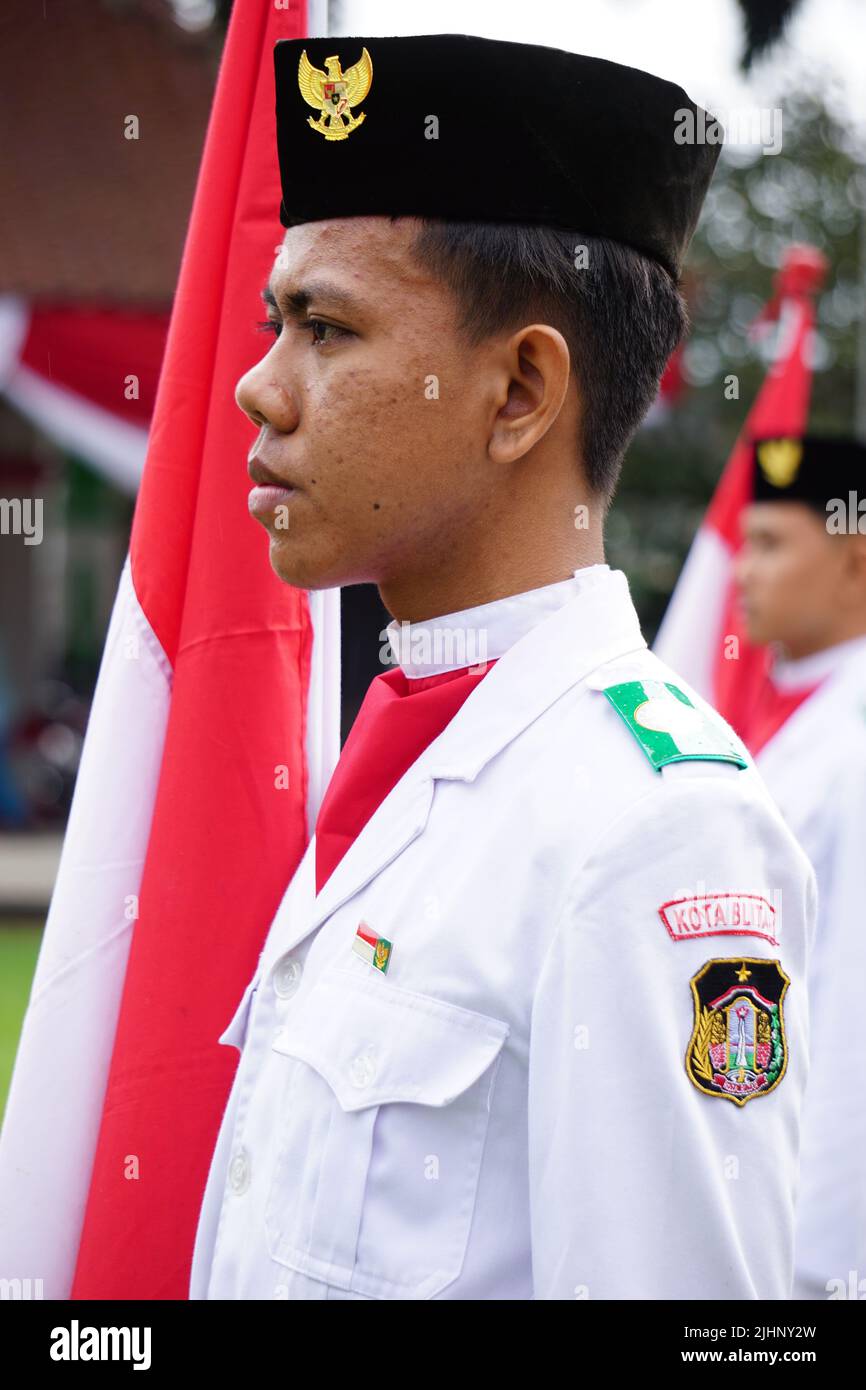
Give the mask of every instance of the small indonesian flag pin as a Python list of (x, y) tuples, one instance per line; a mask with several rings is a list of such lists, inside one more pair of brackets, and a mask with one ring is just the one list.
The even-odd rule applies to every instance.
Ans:
[(388, 970), (392, 950), (392, 943), (371, 929), (363, 920), (358, 926), (352, 948), (362, 959), (384, 973)]

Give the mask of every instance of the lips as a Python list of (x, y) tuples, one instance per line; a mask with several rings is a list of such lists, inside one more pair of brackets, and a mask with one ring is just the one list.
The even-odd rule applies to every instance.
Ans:
[(252, 482), (262, 487), (271, 487), (286, 490), (295, 491), (299, 490), (295, 481), (265, 466), (258, 457), (249, 461), (247, 471)]
[(248, 499), (248, 507), (251, 514), (258, 519), (264, 521), (274, 516), (278, 508), (287, 506), (291, 498), (295, 496), (298, 489), (263, 465), (257, 458), (248, 463), (248, 473), (255, 485), (250, 491)]
[(260, 485), (252, 488), (248, 497), (248, 505), (250, 513), (258, 519), (264, 519), (273, 516), (280, 507), (287, 506), (292, 498), (296, 496), (296, 489), (278, 486), (266, 485)]

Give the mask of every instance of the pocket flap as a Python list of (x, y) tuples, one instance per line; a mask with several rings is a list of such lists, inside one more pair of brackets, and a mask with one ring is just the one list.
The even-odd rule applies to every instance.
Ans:
[(320, 976), (271, 1045), (274, 1051), (306, 1062), (329, 1084), (344, 1112), (395, 1101), (445, 1106), (462, 1093), (487, 1070), (499, 1053), (510, 1030), (507, 1022), (399, 987), (378, 975), (367, 977), (332, 967)]
[(218, 1039), (218, 1043), (235, 1046), (242, 1051), (246, 1035), (249, 1013), (254, 995), (261, 977), (261, 970), (257, 970), (253, 977), (247, 985), (235, 1012), (230, 1022)]

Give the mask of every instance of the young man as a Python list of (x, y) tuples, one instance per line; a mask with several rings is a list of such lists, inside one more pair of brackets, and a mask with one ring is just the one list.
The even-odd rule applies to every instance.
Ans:
[(190, 1297), (320, 1299), (780, 1298), (790, 1294), (799, 1114), (806, 1069), (805, 959), (814, 906), (812, 873), (732, 730), (645, 647), (625, 576), (604, 564), (602, 521), (625, 450), (685, 324), (677, 279), (719, 147), (676, 139), (694, 106), (680, 89), (641, 72), (547, 48), (452, 35), (279, 43), (275, 53), (285, 240), (266, 293), (275, 342), (238, 385), (238, 402), (260, 430), (250, 456), (251, 510), (268, 531), (272, 567), (287, 583), (310, 588), (375, 581), (389, 612), (395, 667), (373, 680), (325, 797), (312, 840), (269, 931), (257, 970), (221, 1040), (243, 1054), (215, 1149), (197, 1233)]
[(754, 452), (755, 500), (744, 515), (744, 540), (737, 571), (749, 639), (777, 645), (771, 687), (791, 713), (756, 754), (758, 764), (787, 821), (817, 870), (818, 924), (810, 974), (811, 1068), (805, 1103), (797, 1229), (795, 1296), (848, 1297), (866, 1295), (866, 1090), (857, 1037), (866, 983), (866, 608), (866, 519), (859, 510), (866, 481), (866, 446), (854, 440), (809, 438), (758, 441)]

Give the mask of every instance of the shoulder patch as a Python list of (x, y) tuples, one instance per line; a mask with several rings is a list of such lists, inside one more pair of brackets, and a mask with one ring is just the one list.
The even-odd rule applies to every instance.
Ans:
[(672, 683), (650, 679), (623, 682), (602, 688), (604, 694), (636, 738), (655, 770), (671, 763), (690, 760), (722, 761), (746, 768), (748, 764), (731, 733), (720, 719), (716, 722), (694, 706), (685, 693)]
[(778, 960), (735, 957), (710, 959), (690, 980), (694, 1004), (694, 1023), (685, 1058), (686, 1073), (697, 1089), (709, 1096), (727, 1099), (741, 1107), (754, 1098), (770, 1093), (781, 1081), (787, 1068), (788, 1053), (783, 1014), (783, 1001), (790, 982)]
[(762, 895), (753, 893), (718, 892), (696, 897), (681, 897), (664, 902), (657, 911), (673, 942), (679, 942), (717, 935), (751, 935), (762, 938), (774, 945), (779, 945), (776, 908)]

